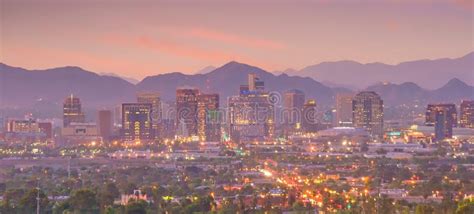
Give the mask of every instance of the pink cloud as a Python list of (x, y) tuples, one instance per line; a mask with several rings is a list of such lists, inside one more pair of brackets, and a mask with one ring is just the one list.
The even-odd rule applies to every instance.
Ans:
[(454, 3), (458, 6), (467, 10), (474, 10), (474, 0), (454, 0)]
[(234, 58), (233, 55), (224, 52), (205, 49), (191, 46), (185, 45), (169, 40), (162, 39), (156, 40), (146, 36), (142, 36), (134, 39), (134, 43), (140, 47), (156, 51), (172, 54), (181, 57), (186, 57), (194, 59), (204, 60), (212, 62), (227, 60)]
[(188, 31), (188, 35), (199, 38), (213, 41), (217, 41), (231, 44), (236, 45), (259, 49), (274, 50), (280, 50), (286, 48), (284, 44), (274, 41), (266, 39), (261, 39), (253, 38), (226, 33), (210, 29), (202, 28), (193, 28)]

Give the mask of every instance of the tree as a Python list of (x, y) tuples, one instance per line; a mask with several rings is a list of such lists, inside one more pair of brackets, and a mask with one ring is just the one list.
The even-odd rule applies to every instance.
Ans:
[(99, 195), (99, 203), (101, 207), (101, 208), (105, 208), (107, 206), (112, 206), (116, 197), (117, 199), (120, 195), (120, 193), (117, 187), (114, 183), (108, 183), (100, 190)]
[(128, 214), (146, 214), (146, 209), (148, 205), (148, 204), (146, 201), (142, 200), (130, 200), (128, 204), (126, 205), (125, 209), (125, 213)]
[(416, 206), (415, 213), (416, 214), (430, 214), (434, 213), (434, 211), (433, 207), (427, 204), (419, 204)]
[(95, 212), (97, 211), (99, 206), (97, 201), (96, 198), (96, 194), (92, 191), (88, 189), (81, 189), (76, 191), (72, 194), (72, 195), (68, 200), (71, 205), (71, 208), (75, 211), (83, 212), (84, 213)]
[[(21, 199), (19, 203), (20, 210), (21, 208), (24, 213), (34, 213), (37, 208), (37, 201), (38, 191), (35, 187), (35, 189), (32, 189), (25, 194)], [(45, 209), (47, 209), (49, 202), (49, 201), (44, 192), (40, 191), (39, 193), (40, 203), (40, 208)]]
[(465, 214), (474, 213), (474, 201), (470, 200), (467, 200), (460, 202), (456, 210), (456, 214)]

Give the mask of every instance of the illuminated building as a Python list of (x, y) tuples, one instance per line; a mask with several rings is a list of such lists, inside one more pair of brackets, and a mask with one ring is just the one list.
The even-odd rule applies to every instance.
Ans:
[(39, 122), (33, 119), (22, 119), (20, 120), (14, 119), (7, 120), (6, 129), (8, 136), (16, 138), (18, 137), (24, 139), (26, 138), (31, 139), (52, 139), (52, 124), (49, 122)]
[(110, 137), (112, 133), (113, 121), (112, 116), (112, 112), (109, 110), (99, 110), (98, 113), (98, 124), (97, 122), (98, 128), (98, 132), (99, 134), (102, 138), (105, 141), (109, 140)]
[(460, 109), (460, 119), (459, 123), (461, 127), (466, 128), (474, 128), (474, 100), (464, 100), (461, 102)]
[(310, 99), (304, 104), (303, 108), (302, 119), (302, 127), (305, 132), (316, 132), (318, 129), (318, 123), (316, 115), (317, 115), (317, 105), (315, 100), (314, 99)]
[(373, 137), (377, 137), (379, 138), (383, 137), (383, 102), (379, 95), (372, 91), (365, 91), (361, 92), (354, 96), (352, 103), (353, 121), (354, 127), (365, 128)]
[(284, 124), (289, 127), (293, 127), (297, 124), (301, 123), (301, 116), (304, 104), (305, 104), (305, 95), (302, 91), (295, 89), (293, 89), (285, 92), (283, 98), (283, 114), (282, 112), (283, 120), (283, 124)]
[(39, 132), (39, 128), (38, 124), (35, 120), (29, 119), (27, 120), (9, 120), (7, 126), (7, 132), (24, 133), (35, 133)]
[(345, 93), (338, 93), (336, 96), (336, 125), (339, 126), (346, 126), (344, 127), (352, 126), (352, 104), (353, 94)]
[(61, 135), (65, 138), (67, 142), (72, 143), (77, 143), (81, 144), (85, 143), (89, 143), (93, 141), (97, 141), (98, 139), (98, 132), (97, 125), (94, 123), (70, 123), (68, 126), (61, 129)]
[(198, 132), (197, 115), (198, 101), (199, 89), (176, 89), (176, 117), (177, 131), (177, 135), (184, 137), (197, 136)]
[(435, 132), (435, 140), (441, 140), (452, 137), (453, 127), (455, 127), (456, 117), (456, 109), (454, 104), (431, 104), (427, 106), (427, 111), (426, 115), (427, 123), (431, 125), (431, 121), (434, 120)]
[(122, 106), (122, 136), (125, 141), (129, 141), (152, 140), (152, 129), (151, 118), (152, 104), (146, 103), (123, 103)]
[(429, 104), (427, 107), (425, 117), (425, 125), (430, 126), (434, 126), (436, 122), (436, 112), (440, 111), (441, 108), (442, 110), (443, 111), (447, 111), (447, 113), (451, 118), (448, 120), (453, 121), (452, 125), (454, 126), (452, 127), (457, 127), (457, 112), (455, 104)]
[(65, 99), (63, 106), (63, 127), (67, 127), (70, 123), (81, 123), (85, 122), (85, 116), (81, 109), (81, 103), (79, 98), (75, 97), (71, 94), (70, 96)]
[(264, 91), (264, 83), (254, 74), (249, 74), (249, 81), (248, 85), (240, 85), (240, 96), (233, 96), (228, 98), (228, 120), (230, 136), (232, 140), (240, 142), (247, 142), (255, 140), (262, 140), (273, 137), (274, 131), (274, 106), (269, 98), (269, 94)]
[(155, 139), (159, 138), (160, 136), (160, 125), (162, 118), (161, 104), (160, 95), (159, 93), (147, 92), (142, 92), (137, 94), (137, 102), (140, 103), (148, 103), (152, 105), (151, 117), (152, 129), (152, 134)]
[(200, 141), (220, 141), (220, 123), (219, 100), (219, 94), (200, 94), (198, 97), (198, 134)]

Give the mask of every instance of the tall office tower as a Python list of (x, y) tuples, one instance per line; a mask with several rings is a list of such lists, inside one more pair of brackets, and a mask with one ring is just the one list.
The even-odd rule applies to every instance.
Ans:
[(219, 94), (200, 94), (198, 97), (198, 135), (200, 141), (214, 141), (212, 142), (220, 141), (220, 123), (219, 100)]
[(426, 111), (425, 118), (425, 125), (430, 126), (434, 126), (436, 122), (436, 112), (440, 109), (446, 110), (448, 114), (451, 118), (450, 117), (450, 121), (453, 121), (452, 125), (454, 126), (452, 127), (457, 127), (457, 112), (455, 104), (429, 104)]
[(66, 98), (63, 104), (63, 127), (67, 127), (68, 126), (72, 123), (84, 123), (85, 121), (85, 116), (81, 109), (81, 103), (79, 98), (75, 97), (71, 94), (70, 96)]
[(460, 109), (460, 120), (459, 122), (461, 127), (466, 128), (474, 128), (474, 100), (464, 100), (461, 102)]
[(156, 92), (141, 92), (137, 94), (137, 102), (140, 103), (148, 103), (152, 105), (151, 117), (152, 127), (152, 134), (155, 139), (158, 139), (160, 136), (160, 125), (162, 118), (162, 112), (161, 105), (160, 94)]
[(146, 103), (123, 103), (122, 106), (122, 138), (126, 141), (131, 141), (152, 140), (152, 129), (151, 118), (152, 104)]
[(317, 111), (317, 105), (315, 100), (314, 99), (310, 99), (304, 104), (303, 108), (302, 117), (302, 129), (306, 132), (314, 132), (318, 131)]
[(353, 94), (347, 93), (338, 93), (336, 96), (336, 125), (339, 126), (352, 126), (352, 116), (353, 118), (352, 111), (352, 106)]
[(455, 122), (453, 117), (452, 114), (452, 109), (450, 106), (442, 105), (444, 106), (439, 106), (435, 108), (431, 109), (431, 113), (434, 115), (435, 125), (434, 123), (435, 129), (435, 139), (438, 140), (443, 140), (447, 138), (451, 138), (452, 136), (453, 123)]
[(97, 124), (98, 128), (98, 132), (104, 141), (108, 141), (110, 139), (112, 132), (113, 122), (112, 111), (108, 110), (99, 110), (98, 113), (98, 117), (97, 115), (98, 120)]
[(285, 92), (283, 98), (283, 109), (282, 116), (283, 124), (289, 127), (294, 127), (296, 124), (301, 123), (302, 113), (303, 107), (305, 103), (305, 95), (302, 91), (295, 89), (293, 89)]
[(269, 96), (269, 94), (264, 91), (264, 83), (258, 79), (258, 77), (254, 74), (249, 74), (248, 88), (246, 85), (241, 85), (240, 96), (233, 96), (228, 98), (228, 123), (230, 135), (234, 141), (245, 142), (256, 140), (262, 140), (273, 137), (274, 133), (274, 104)]
[(177, 134), (182, 137), (197, 136), (198, 132), (197, 118), (198, 96), (200, 93), (198, 89), (177, 89), (176, 94), (176, 114)]
[(379, 95), (372, 91), (364, 91), (359, 93), (354, 97), (352, 102), (353, 120), (353, 125), (358, 128), (365, 128), (372, 136), (380, 138), (383, 137), (383, 102)]

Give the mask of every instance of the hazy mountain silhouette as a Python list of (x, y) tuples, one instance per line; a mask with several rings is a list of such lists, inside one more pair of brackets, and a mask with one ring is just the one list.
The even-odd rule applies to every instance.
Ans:
[[(315, 98), (320, 105), (333, 104), (335, 92), (350, 91), (343, 87), (329, 87), (309, 77), (290, 76), (286, 74), (276, 75), (256, 67), (233, 61), (205, 74), (194, 74), (170, 73), (147, 77), (135, 85), (128, 82), (118, 77), (104, 76), (72, 66), (41, 70), (29, 70), (13, 67), (0, 63), (0, 106), (19, 107), (32, 107), (40, 101), (44, 102), (42, 106), (53, 105), (61, 105), (65, 97), (73, 93), (82, 99), (85, 106), (94, 107), (104, 107), (116, 106), (123, 102), (135, 101), (136, 91), (156, 91), (160, 93), (163, 100), (171, 101), (175, 99), (176, 88), (183, 87), (193, 87), (201, 89), (204, 93), (219, 93), (224, 105), (228, 96), (237, 95), (241, 84), (247, 84), (247, 75), (254, 72), (265, 82), (265, 86), (268, 91), (281, 92), (291, 89), (299, 89), (306, 93), (306, 98)], [(378, 84), (370, 86), (366, 90), (373, 90), (380, 94), (387, 105), (409, 104), (419, 100), (420, 105), (429, 102), (452, 102), (459, 103), (461, 99), (474, 99), (474, 88), (459, 79), (454, 78), (438, 89), (432, 90), (425, 89), (412, 82), (408, 82), (400, 84)], [(345, 77), (349, 79), (358, 79), (357, 74)], [(354, 62), (345, 62), (352, 65)]]
[(195, 72), (195, 74), (205, 74), (210, 72), (216, 69), (216, 67), (212, 66), (207, 66)]
[(176, 87), (193, 87), (198, 88), (205, 92), (217, 92), (221, 95), (221, 100), (225, 100), (229, 96), (239, 94), (239, 85), (246, 84), (248, 79), (247, 75), (251, 73), (256, 73), (265, 83), (266, 90), (281, 92), (293, 88), (298, 88), (306, 93), (308, 97), (312, 97), (323, 103), (329, 103), (334, 93), (332, 89), (310, 78), (306, 78), (294, 76), (290, 76), (283, 74), (277, 76), (271, 73), (256, 67), (232, 61), (208, 73), (204, 74), (187, 75), (179, 73), (162, 74), (148, 77), (137, 85), (138, 90), (153, 90), (160, 91), (165, 99), (174, 99)]
[(366, 89), (377, 92), (382, 98), (385, 104), (390, 106), (402, 104), (410, 104), (419, 103), (424, 104), (430, 102), (446, 102), (459, 103), (462, 99), (474, 100), (474, 87), (468, 85), (462, 81), (456, 78), (453, 78), (440, 88), (433, 90), (427, 90), (422, 88), (416, 84), (411, 82), (406, 82), (401, 84), (385, 83), (381, 83), (371, 86)]
[(123, 76), (113, 73), (100, 73), (101, 76), (107, 76), (118, 77), (124, 80), (125, 80), (130, 83), (135, 84), (139, 83), (140, 81), (140, 80), (130, 77)]
[(347, 85), (352, 85), (362, 89), (378, 82), (388, 81), (399, 84), (406, 82), (413, 82), (424, 88), (433, 89), (439, 87), (448, 80), (454, 78), (458, 78), (463, 80), (470, 85), (474, 85), (474, 51), (462, 57), (453, 59), (446, 58), (433, 60), (421, 60), (405, 62), (395, 65), (391, 65), (380, 63), (373, 63), (363, 64), (353, 61), (324, 62), (316, 65), (309, 66), (299, 71), (291, 73), (295, 75), (311, 77), (318, 81), (325, 82), (330, 82), (334, 84)]
[(95, 73), (84, 70), (78, 67), (69, 66), (43, 70), (29, 70), (13, 67), (0, 63), (0, 96), (1, 106), (21, 107), (30, 106), (37, 101), (56, 103), (62, 103), (65, 97), (71, 94), (77, 95), (85, 103), (90, 106), (95, 106), (108, 105), (112, 103), (118, 104), (127, 100), (134, 96), (134, 85), (118, 77), (106, 76), (101, 76)]

